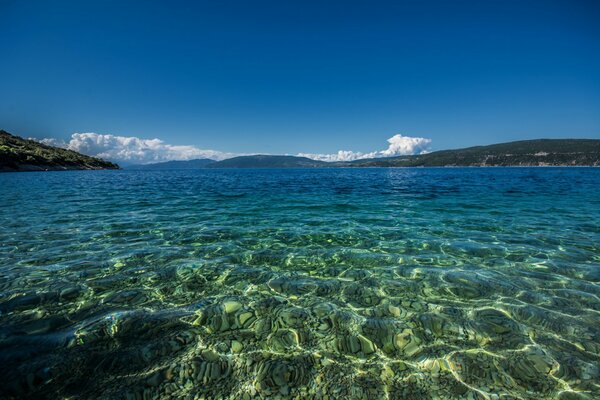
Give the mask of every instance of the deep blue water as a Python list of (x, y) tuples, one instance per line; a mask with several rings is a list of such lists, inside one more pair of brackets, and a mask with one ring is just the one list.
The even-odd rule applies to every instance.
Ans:
[(143, 171), (79, 171), (0, 174), (0, 396), (43, 398), (275, 398), (378, 398), (586, 399), (600, 394), (600, 168), (417, 168), (413, 169), (339, 169)]

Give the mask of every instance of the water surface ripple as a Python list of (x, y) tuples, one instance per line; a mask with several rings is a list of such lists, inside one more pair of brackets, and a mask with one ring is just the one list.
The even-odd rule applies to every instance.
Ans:
[(453, 169), (205, 170), (189, 171), (96, 171), (1, 174), (0, 179), (0, 398), (156, 399), (160, 398), (211, 399), (291, 398), (338, 399), (591, 399), (600, 397), (600, 168), (459, 168)]

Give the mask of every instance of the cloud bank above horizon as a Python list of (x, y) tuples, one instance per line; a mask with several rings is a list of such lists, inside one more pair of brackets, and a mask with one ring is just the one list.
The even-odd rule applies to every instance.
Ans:
[(346, 150), (340, 150), (336, 153), (330, 154), (322, 154), (300, 153), (297, 155), (317, 160), (326, 161), (351, 161), (360, 159), (371, 158), (391, 157), (396, 156), (427, 153), (431, 140), (427, 138), (404, 136), (400, 134), (396, 134), (387, 140), (389, 144), (387, 149), (365, 153)]
[(41, 139), (41, 143), (73, 150), (88, 155), (122, 163), (144, 164), (178, 160), (189, 160), (203, 158), (207, 158), (215, 160), (221, 160), (237, 156), (238, 154), (199, 148), (191, 145), (170, 145), (159, 139), (147, 139), (89, 132), (87, 133), (74, 133), (68, 142), (61, 141), (56, 139)]
[[(159, 139), (144, 139), (136, 137), (88, 132), (89, 133), (74, 133), (68, 142), (50, 138), (38, 140), (42, 143), (72, 150), (88, 155), (98, 157), (119, 163), (136, 164), (144, 164), (178, 160), (189, 160), (201, 158), (207, 158), (215, 160), (221, 160), (247, 154), (224, 152), (214, 150), (202, 149), (192, 145), (170, 145)], [(296, 155), (322, 161), (349, 161), (368, 158), (390, 157), (404, 155), (421, 154), (427, 152), (432, 139), (406, 136), (396, 134), (387, 140), (389, 144), (387, 149), (369, 152), (357, 152), (346, 150), (340, 150), (336, 153), (326, 154), (299, 153)]]

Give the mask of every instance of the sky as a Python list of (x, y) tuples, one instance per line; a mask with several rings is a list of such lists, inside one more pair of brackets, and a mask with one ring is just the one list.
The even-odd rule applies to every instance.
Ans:
[(319, 159), (345, 159), (415, 153), (534, 138), (600, 138), (600, 1), (352, 1), (108, 1), (0, 1), (0, 129), (119, 161), (144, 162), (205, 157), (220, 159), (239, 154), (300, 154)]

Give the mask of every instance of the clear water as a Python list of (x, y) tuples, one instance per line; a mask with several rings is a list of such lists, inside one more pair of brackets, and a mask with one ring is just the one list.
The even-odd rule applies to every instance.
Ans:
[(0, 398), (187, 398), (448, 399), (586, 399), (600, 396), (600, 169), (568, 168), (455, 169), (218, 170), (137, 172), (133, 171), (97, 171), (1, 174), (0, 182)]

